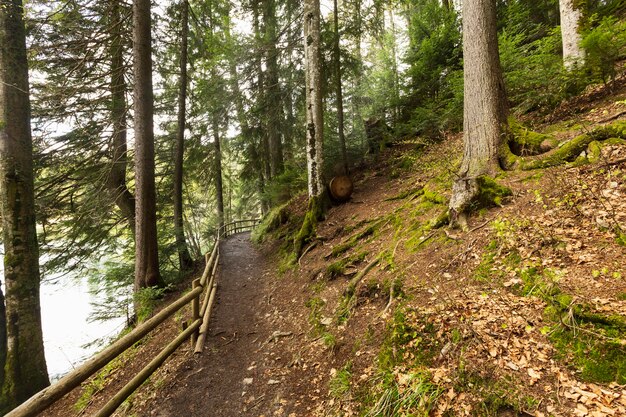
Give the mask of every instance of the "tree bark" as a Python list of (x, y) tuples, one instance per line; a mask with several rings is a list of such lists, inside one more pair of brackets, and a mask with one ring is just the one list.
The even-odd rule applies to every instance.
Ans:
[(222, 167), (222, 160), (219, 127), (219, 122), (216, 115), (214, 115), (213, 120), (212, 127), (214, 139), (215, 153), (215, 175), (216, 193), (217, 213), (219, 229), (221, 231), (224, 224), (224, 207), (223, 190)]
[(340, 41), (338, 9), (338, 0), (334, 0), (334, 7), (333, 11), (334, 23), (334, 39), (333, 52), (335, 64), (335, 84), (337, 104), (338, 136), (341, 150), (343, 174), (348, 175), (349, 171), (345, 135), (345, 127), (343, 101), (342, 76)]
[(306, 147), (308, 182), (308, 192), (309, 198), (321, 196), (324, 192), (323, 177), (323, 108), (321, 78), (321, 48), (320, 19), (320, 0), (304, 0), (304, 41), (305, 63), (306, 93)]
[(44, 351), (41, 322), (39, 256), (36, 230), (33, 164), (33, 149), (30, 125), (30, 107), (28, 69), (22, 0), (3, 1), (0, 10), (0, 201), (4, 249), (4, 275), (6, 292), (5, 305), (5, 317), (0, 318), (0, 324), (5, 323), (7, 327), (0, 330), (0, 359), (4, 359), (2, 364), (3, 370), (2, 392), (0, 396), (0, 412), (4, 414), (49, 384)]
[[(260, 174), (265, 178), (260, 182), (264, 184), (272, 180), (270, 156), (270, 147), (269, 140), (265, 125), (262, 121), (262, 117), (257, 130), (259, 138), (259, 154), (263, 170)], [(266, 81), (263, 66), (262, 52), (258, 51), (256, 60), (257, 74), (257, 106), (261, 108), (259, 110), (262, 114), (265, 104), (265, 94), (266, 96), (265, 87)], [(261, 18), (258, 1), (252, 2), (253, 22), (253, 29), (257, 46), (261, 49), (263, 38), (261, 31)], [(265, 189), (265, 184), (262, 188)]]
[(128, 189), (126, 181), (127, 161), (127, 131), (126, 118), (127, 112), (126, 89), (124, 58), (124, 40), (122, 29), (124, 24), (120, 0), (110, 0), (110, 20), (111, 42), (110, 50), (111, 62), (111, 118), (113, 131), (111, 139), (110, 150), (112, 166), (107, 179), (107, 185), (113, 200), (127, 220), (132, 234), (135, 234), (135, 202), (134, 197)]
[(575, 5), (573, 0), (559, 0), (560, 15), (564, 65), (566, 69), (571, 69), (578, 65), (584, 64), (585, 54), (580, 44), (582, 38), (579, 32), (580, 21), (582, 17), (582, 13)]
[(156, 218), (156, 198), (153, 119), (154, 103), (152, 84), (151, 27), (150, 0), (133, 0), (133, 50), (135, 83), (134, 90), (134, 106), (135, 158), (136, 207), (135, 272), (135, 290), (148, 287), (162, 285), (162, 281), (159, 270)]
[(174, 152), (174, 182), (173, 186), (174, 220), (175, 238), (179, 261), (180, 271), (189, 270), (193, 262), (187, 246), (184, 232), (183, 211), (183, 171), (184, 155), (186, 120), (186, 105), (188, 82), (187, 70), (188, 52), (188, 33), (189, 5), (187, 0), (181, 0), (180, 6), (181, 10), (181, 40), (180, 63), (179, 93), (178, 98), (178, 118), (177, 135)]
[(506, 131), (507, 111), (507, 104), (499, 58), (496, 19), (496, 0), (466, 0), (463, 4), (463, 43), (464, 65), (464, 154), (458, 178), (453, 186), (451, 201), (449, 205), (452, 223), (459, 223), (464, 226), (466, 210), (479, 192), (477, 178), (483, 175), (493, 174), (499, 170), (499, 157), (500, 147), (504, 144), (503, 137)]
[(281, 92), (279, 81), (278, 52), (276, 45), (277, 39), (276, 0), (264, 0), (264, 14), (266, 62), (266, 69), (267, 75), (266, 79), (265, 108), (267, 126), (266, 130), (268, 138), (270, 157), (271, 177), (274, 178), (282, 173), (284, 169), (283, 151), (282, 147), (281, 132), (282, 107)]

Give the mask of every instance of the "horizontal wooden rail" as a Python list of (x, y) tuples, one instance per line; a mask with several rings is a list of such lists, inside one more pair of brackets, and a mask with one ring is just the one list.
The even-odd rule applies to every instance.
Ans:
[(248, 219), (244, 220), (240, 220), (229, 223), (223, 226), (220, 230), (220, 236), (225, 238), (233, 234), (236, 234), (242, 232), (249, 231), (253, 229), (260, 223), (260, 219)]
[(202, 321), (199, 319), (195, 321), (175, 339), (169, 344), (145, 367), (129, 382), (94, 416), (97, 417), (107, 417), (113, 414), (118, 407), (144, 382), (155, 372), (176, 349), (194, 332), (200, 327)]
[(96, 372), (118, 356), (179, 310), (202, 292), (203, 288), (199, 287), (186, 294), (123, 337), (70, 373), (52, 385), (44, 389), (10, 412), (5, 417), (28, 417), (37, 415), (74, 388), (78, 386)]
[(161, 351), (158, 355), (118, 392), (94, 416), (99, 417), (109, 417), (139, 386), (153, 374), (182, 343), (190, 337), (195, 341), (195, 352), (201, 352), (207, 335), (212, 306), (215, 300), (217, 287), (216, 278), (220, 255), (219, 247), (220, 239), (235, 233), (252, 230), (261, 221), (257, 219), (246, 219), (232, 222), (219, 228), (211, 253), (205, 255), (206, 265), (201, 278), (194, 280), (192, 290), (178, 299), (151, 318), (143, 323), (52, 385), (42, 390), (10, 412), (4, 417), (27, 417), (36, 416), (79, 385), (140, 340), (187, 304), (192, 303), (192, 324), (181, 333)]

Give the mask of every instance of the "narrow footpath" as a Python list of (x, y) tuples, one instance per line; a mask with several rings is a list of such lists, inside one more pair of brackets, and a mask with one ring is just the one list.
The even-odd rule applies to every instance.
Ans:
[(137, 416), (179, 417), (236, 416), (257, 416), (286, 415), (285, 382), (284, 376), (289, 373), (289, 358), (281, 353), (285, 341), (296, 336), (292, 329), (274, 329), (276, 311), (269, 289), (273, 272), (267, 270), (263, 255), (251, 244), (249, 232), (233, 236), (222, 243), (217, 297), (210, 324), (210, 331), (203, 354), (186, 353), (184, 361), (171, 372), (149, 401), (130, 411)]

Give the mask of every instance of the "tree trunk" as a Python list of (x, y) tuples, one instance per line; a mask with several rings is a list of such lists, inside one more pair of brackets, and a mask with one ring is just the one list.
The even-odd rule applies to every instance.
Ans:
[(454, 182), (451, 200), (449, 205), (452, 223), (458, 223), (463, 227), (465, 222), (465, 213), (479, 192), (477, 178), (482, 175), (493, 174), (499, 170), (499, 150), (503, 142), (502, 138), (506, 131), (507, 102), (499, 59), (496, 20), (496, 5), (494, 0), (465, 0), (463, 4), (463, 53), (465, 58), (464, 65), (464, 153), (458, 179)]
[(282, 114), (281, 91), (279, 83), (278, 52), (276, 45), (277, 39), (276, 4), (275, 0), (264, 0), (265, 49), (266, 51), (266, 69), (267, 75), (266, 79), (265, 108), (267, 126), (266, 128), (268, 139), (270, 157), (271, 177), (273, 178), (281, 174), (284, 169), (283, 153), (281, 137), (281, 124)]
[(135, 281), (134, 286), (136, 291), (140, 289), (153, 286), (162, 285), (162, 281), (159, 270), (156, 218), (156, 200), (155, 177), (154, 143), (153, 120), (154, 102), (152, 86), (151, 29), (150, 0), (133, 0), (133, 48), (135, 84), (134, 89), (134, 115), (136, 183), (136, 238)]
[(392, 57), (392, 62), (393, 90), (393, 119), (394, 125), (397, 124), (399, 118), (400, 90), (400, 80), (398, 66), (398, 54), (396, 42), (397, 36), (396, 31), (395, 18), (392, 7), (390, 7), (389, 12), (390, 21), (392, 37), (391, 49)]
[(187, 75), (188, 45), (188, 32), (189, 6), (187, 0), (181, 0), (181, 40), (180, 63), (179, 96), (178, 94), (178, 124), (177, 137), (174, 152), (174, 182), (173, 186), (174, 220), (175, 237), (180, 269), (181, 271), (188, 270), (192, 265), (193, 261), (187, 247), (184, 231), (183, 214), (183, 169), (186, 122), (186, 106), (188, 79)]
[(574, 0), (559, 0), (563, 54), (563, 60), (565, 68), (571, 69), (577, 65), (583, 65), (585, 56), (584, 51), (580, 45), (581, 37), (579, 30), (580, 21), (582, 17), (582, 12), (574, 5)]
[(320, 14), (320, 0), (304, 0), (304, 43), (306, 87), (306, 151), (307, 157), (308, 191), (309, 198), (321, 196), (324, 192), (323, 171), (323, 108), (321, 78), (321, 53)]
[(4, 248), (4, 274), (6, 294), (6, 308), (0, 308), (0, 314), (6, 313), (5, 317), (0, 318), (0, 324), (6, 324), (6, 328), (0, 329), (0, 359), (4, 359), (2, 389), (0, 396), (0, 413), (4, 414), (49, 384), (45, 358), (41, 323), (39, 257), (36, 229), (33, 164), (33, 149), (30, 125), (30, 108), (28, 70), (22, 0), (3, 1), (0, 10), (0, 203)]
[(123, 25), (122, 7), (119, 0), (110, 0), (110, 19), (111, 41), (110, 53), (111, 59), (111, 118), (113, 130), (111, 140), (110, 151), (112, 164), (107, 181), (107, 185), (114, 202), (119, 208), (123, 216), (127, 219), (131, 233), (135, 234), (135, 202), (134, 197), (128, 189), (126, 182), (127, 158), (127, 135), (126, 116), (127, 112), (126, 89), (124, 58), (124, 39), (122, 31)]
[(338, 0), (334, 0), (334, 8), (333, 12), (334, 22), (334, 38), (333, 52), (335, 64), (335, 73), (336, 83), (335, 87), (336, 91), (337, 107), (338, 129), (339, 144), (341, 149), (343, 174), (347, 176), (349, 171), (345, 135), (343, 99), (342, 79), (342, 75), (339, 26), (338, 7)]
[(221, 231), (224, 224), (224, 207), (223, 190), (222, 167), (222, 162), (221, 147), (219, 129), (219, 122), (216, 115), (214, 115), (213, 120), (212, 127), (214, 139), (215, 153), (215, 175), (216, 193), (217, 213), (219, 229)]

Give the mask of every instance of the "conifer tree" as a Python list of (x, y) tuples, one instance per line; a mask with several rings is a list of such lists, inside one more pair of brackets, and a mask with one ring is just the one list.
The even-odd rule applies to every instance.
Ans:
[(4, 274), (6, 297), (0, 296), (0, 302), (4, 302), (0, 310), (0, 380), (1, 384), (0, 403), (0, 412), (4, 413), (18, 405), (49, 384), (45, 358), (41, 323), (39, 255), (36, 229), (33, 164), (33, 149), (30, 123), (31, 117), (27, 55), (23, 5), (21, 0), (0, 1), (0, 204), (4, 249)]

